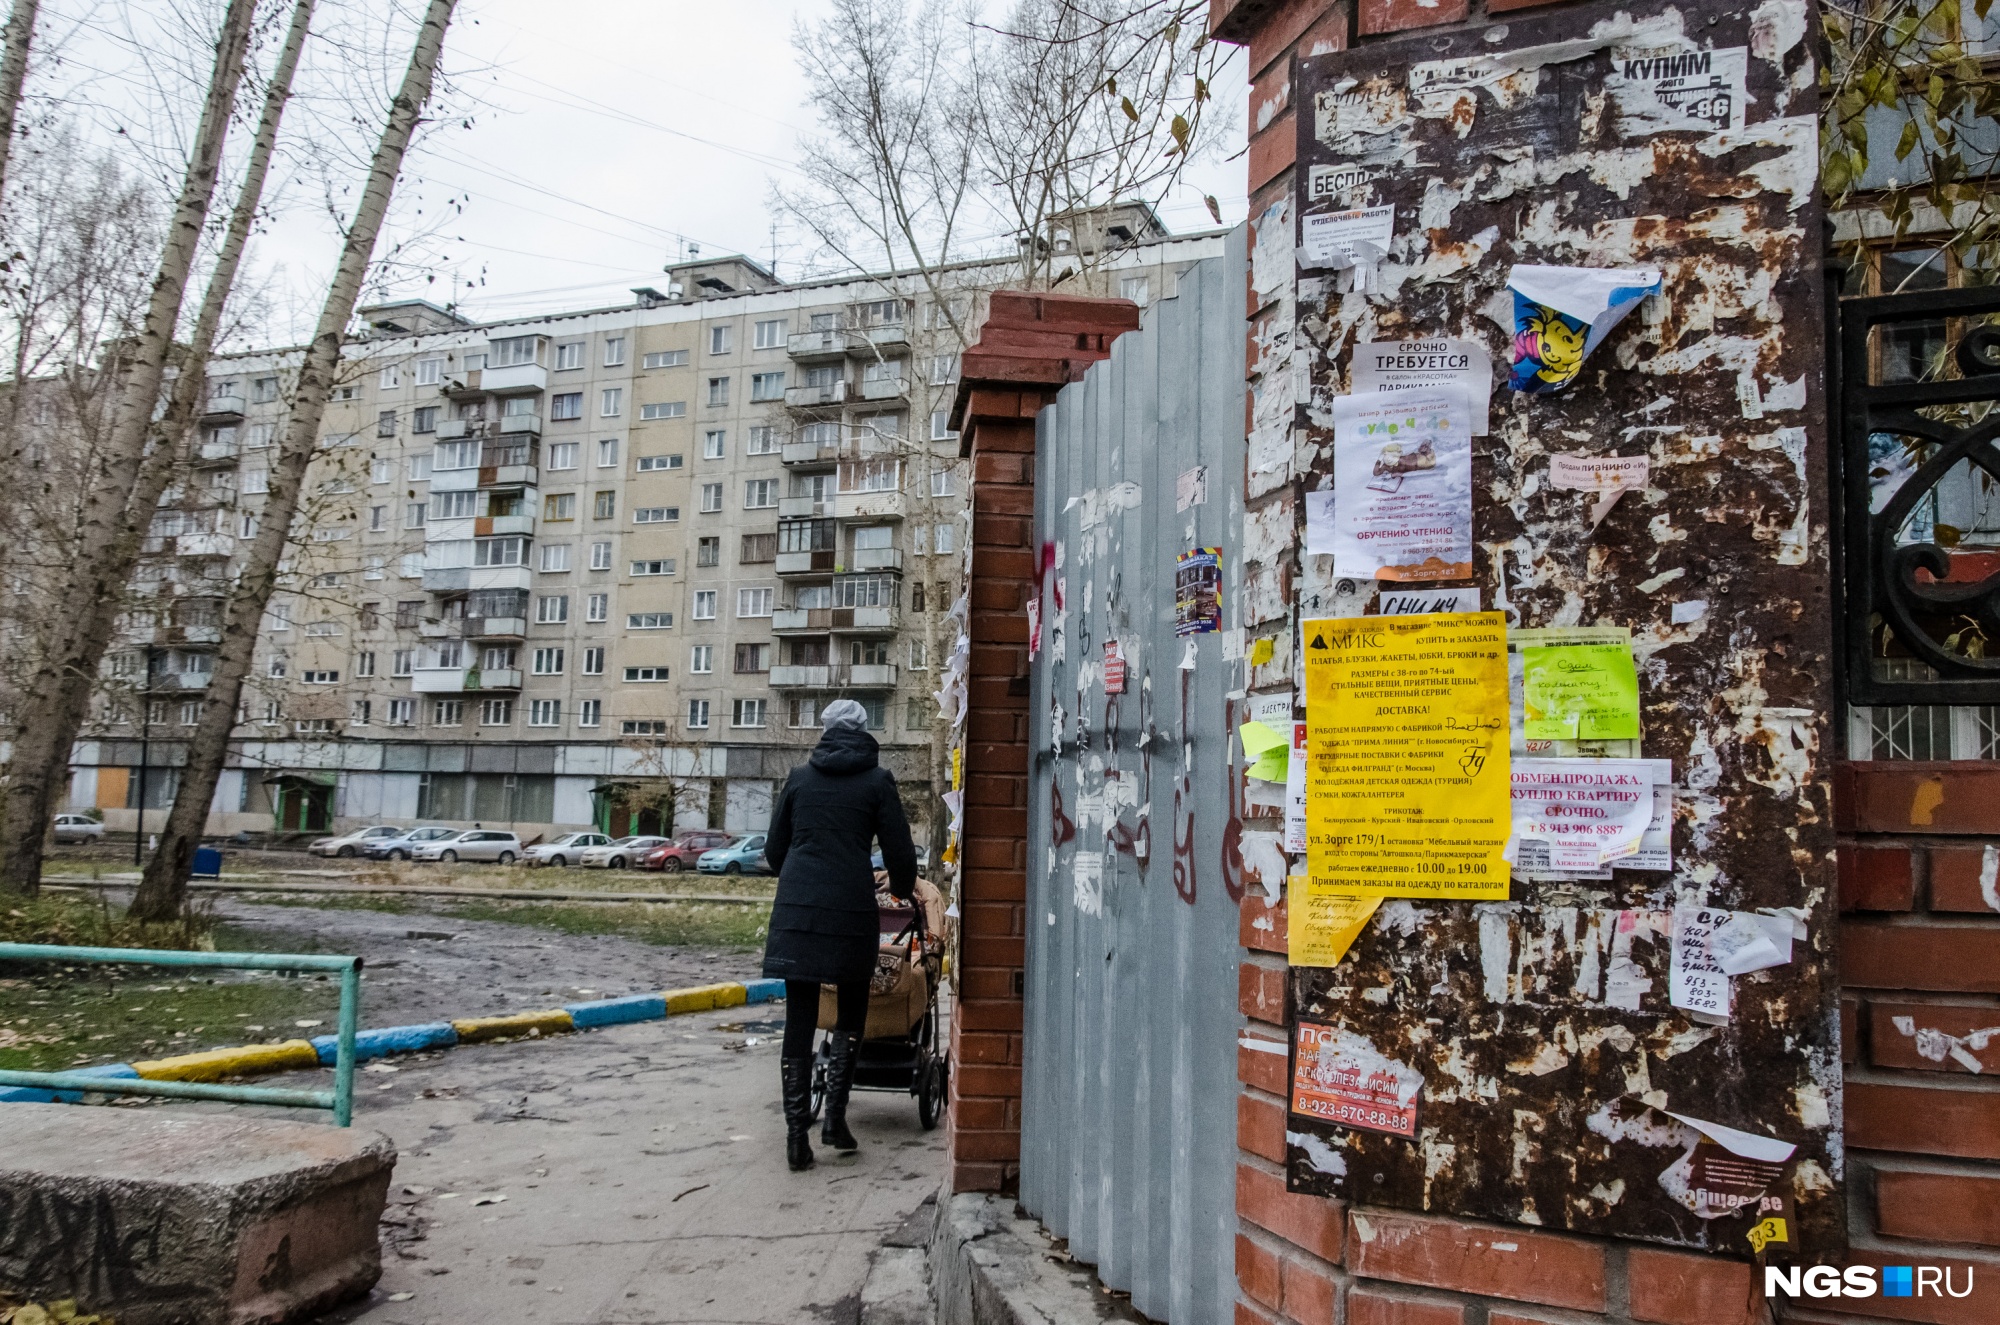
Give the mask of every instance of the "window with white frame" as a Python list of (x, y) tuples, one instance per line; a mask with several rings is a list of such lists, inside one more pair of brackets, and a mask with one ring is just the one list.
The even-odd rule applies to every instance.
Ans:
[(538, 699), (529, 701), (528, 725), (532, 727), (554, 727), (560, 725), (560, 701), (555, 699)]
[(602, 623), (608, 620), (608, 605), (609, 595), (605, 593), (592, 593), (586, 598), (586, 621), (592, 623)]
[(570, 571), (570, 545), (561, 543), (540, 545), (540, 570), (544, 573), (554, 573)]
[(581, 674), (588, 676), (603, 675), (605, 668), (606, 650), (601, 646), (594, 646), (583, 649)]
[(913, 525), (911, 529), (911, 551), (914, 556), (926, 556), (929, 552), (929, 526), (923, 525)]
[(763, 509), (775, 507), (778, 503), (779, 483), (778, 479), (755, 479), (745, 481), (744, 509)]
[(556, 422), (576, 420), (582, 418), (582, 392), (566, 392), (550, 395), (550, 420)]
[(371, 678), (375, 676), (377, 659), (375, 653), (371, 651), (359, 651), (355, 656), (354, 676), (361, 678)]
[(909, 641), (908, 665), (913, 670), (927, 670), (928, 666), (927, 641), (919, 638)]
[(955, 494), (955, 480), (953, 471), (948, 468), (939, 468), (932, 471), (930, 488), (932, 497), (948, 497)]
[(252, 378), (251, 391), (251, 403), (273, 403), (279, 399), (279, 379), (273, 376)]
[(601, 541), (590, 544), (590, 569), (594, 571), (610, 570), (612, 562), (612, 544), (606, 541)]
[(376, 437), (381, 438), (394, 438), (397, 434), (397, 411), (392, 409), (378, 412)]
[(434, 450), (434, 470), (441, 472), (475, 470), (479, 468), (480, 456), (480, 443), (476, 441), (451, 441), (439, 443)]
[(643, 369), (658, 369), (687, 365), (690, 353), (685, 349), (650, 352), (643, 356), (642, 365)]
[(411, 676), (414, 668), (416, 653), (415, 649), (399, 649), (392, 652), (392, 677), (402, 678)]
[(301, 672), (301, 683), (312, 685), (325, 685), (338, 684), (340, 677), (340, 673), (338, 669), (308, 669)]
[(716, 325), (709, 328), (709, 353), (714, 356), (730, 353), (732, 338), (732, 328), (727, 325)]
[(705, 699), (689, 699), (687, 710), (687, 728), (696, 730), (707, 729), (710, 725), (710, 701)]
[(732, 701), (732, 728), (761, 728), (766, 725), (767, 701), (761, 698), (752, 699), (740, 698)]
[(267, 469), (258, 468), (241, 470), (241, 491), (247, 495), (268, 492), (269, 480), (269, 473)]
[(719, 482), (714, 483), (704, 483), (701, 488), (701, 503), (700, 510), (704, 513), (717, 513), (723, 509), (723, 484)]
[(713, 646), (706, 644), (692, 646), (690, 657), (690, 674), (710, 674), (713, 670)]
[(753, 403), (769, 402), (783, 399), (785, 387), (785, 373), (781, 371), (752, 373), (750, 398)]
[(622, 336), (606, 337), (604, 344), (603, 366), (610, 367), (624, 366), (626, 356), (626, 339)]
[(386, 723), (391, 726), (409, 726), (413, 724), (415, 703), (410, 698), (388, 700), (386, 711)]
[(400, 365), (393, 363), (382, 366), (379, 372), (378, 380), (380, 388), (386, 390), (400, 388)]
[(754, 325), (754, 336), (753, 345), (755, 349), (773, 349), (785, 347), (787, 324), (785, 319), (757, 321)]
[(635, 524), (677, 523), (680, 517), (680, 508), (672, 506), (634, 507), (633, 516)]
[(774, 590), (768, 587), (744, 588), (738, 590), (736, 616), (740, 619), (768, 617), (772, 615)]
[(245, 449), (266, 449), (272, 445), (275, 433), (275, 425), (271, 423), (253, 423), (245, 426)]
[(442, 381), (445, 360), (441, 357), (428, 357), (417, 360), (415, 364), (415, 383), (419, 386), (438, 386)]
[(645, 612), (643, 613), (629, 613), (626, 620), (627, 628), (635, 630), (670, 629), (673, 625), (673, 612)]
[(765, 455), (778, 453), (780, 449), (777, 427), (765, 425), (748, 428), (746, 453), (750, 455)]
[(528, 541), (525, 537), (511, 536), (480, 539), (474, 541), (474, 565), (480, 567), (525, 566)]
[(564, 672), (565, 650), (561, 647), (552, 646), (536, 648), (531, 655), (531, 671), (533, 675), (544, 676), (560, 675)]
[(414, 483), (428, 481), (432, 475), (435, 457), (433, 452), (429, 451), (410, 456), (407, 462), (408, 480)]
[(393, 475), (392, 461), (387, 457), (378, 456), (371, 458), (370, 466), (370, 484), (385, 484), (391, 482)]
[(726, 430), (715, 429), (704, 432), (703, 443), (703, 459), (723, 459), (726, 454)]
[(575, 470), (578, 466), (579, 443), (574, 442), (551, 443), (547, 448), (548, 466), (549, 470)]
[(543, 624), (560, 624), (568, 621), (568, 595), (541, 595), (537, 602), (537, 622)]
[(934, 529), (934, 551), (939, 554), (950, 554), (955, 552), (955, 538), (956, 528), (955, 524), (947, 522), (938, 524)]
[(386, 575), (385, 556), (378, 554), (371, 554), (363, 558), (363, 574), (364, 580), (377, 581), (384, 579)]
[(623, 681), (630, 683), (662, 683), (669, 680), (669, 668), (665, 666), (653, 665), (626, 666), (623, 670)]
[(958, 375), (958, 356), (954, 354), (934, 355), (931, 360), (930, 380), (932, 385), (941, 385), (954, 382)]
[(1143, 308), (1148, 305), (1150, 294), (1150, 284), (1148, 276), (1139, 275), (1121, 277), (1119, 285), (1119, 296)]
[(711, 407), (722, 407), (728, 404), (730, 378), (726, 375), (707, 378), (707, 405)]
[(480, 725), (487, 727), (509, 726), (513, 720), (514, 701), (510, 699), (486, 699), (481, 702), (480, 711)]
[(272, 632), (288, 631), (291, 627), (293, 604), (288, 601), (271, 602), (267, 610), (268, 630)]
[(685, 417), (686, 411), (686, 401), (674, 401), (642, 404), (640, 416), (642, 421), (673, 419)]
[(601, 725), (602, 701), (597, 699), (586, 699), (578, 702), (576, 723), (579, 728), (594, 728)]
[(684, 468), (684, 456), (677, 454), (669, 455), (642, 457), (637, 458), (635, 466), (637, 472), (642, 473), (675, 470)]
[(432, 706), (431, 725), (437, 727), (459, 727), (463, 725), (464, 702), (459, 700), (435, 700)]
[(901, 490), (901, 461), (893, 458), (841, 461), (837, 470), (838, 491), (844, 493), (894, 492)]
[(580, 341), (558, 342), (554, 348), (554, 357), (553, 368), (557, 371), (580, 370), (583, 366), (583, 356), (586, 342)]
[(487, 366), (502, 367), (536, 364), (542, 338), (535, 336), (523, 336), (489, 341)]
[(930, 440), (936, 441), (953, 439), (959, 435), (950, 428), (950, 410), (936, 410), (931, 415)]
[(621, 734), (627, 736), (665, 736), (667, 724), (661, 720), (628, 719), (621, 722)]
[(593, 519), (604, 520), (615, 518), (616, 504), (616, 490), (599, 490), (593, 496)]
[(619, 462), (619, 441), (615, 438), (599, 439), (596, 445), (596, 463), (598, 468), (616, 468)]
[(470, 518), (476, 516), (478, 492), (471, 490), (456, 490), (434, 493), (430, 499), (428, 518), (433, 521)]
[(670, 576), (676, 573), (676, 559), (635, 559), (630, 562), (630, 577)]
[(624, 388), (601, 388), (600, 395), (600, 417), (610, 418), (622, 415)]
[(404, 529), (419, 529), (425, 527), (427, 520), (428, 503), (420, 501), (406, 503), (404, 525)]
[(699, 590), (694, 593), (692, 615), (695, 620), (712, 620), (716, 617), (718, 593), (713, 590)]

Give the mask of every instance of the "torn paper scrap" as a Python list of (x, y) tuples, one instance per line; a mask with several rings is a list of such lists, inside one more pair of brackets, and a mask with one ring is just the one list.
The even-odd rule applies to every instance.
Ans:
[(1670, 611), (1670, 622), (1675, 625), (1689, 624), (1702, 620), (1707, 614), (1709, 605), (1706, 600), (1684, 600), (1673, 604)]
[(1293, 966), (1336, 967), (1379, 907), (1382, 899), (1378, 896), (1362, 896), (1313, 884), (1307, 875), (1295, 874), (1287, 879), (1287, 925), (1288, 963)]
[(1477, 612), (1481, 610), (1480, 591), (1475, 587), (1462, 588), (1385, 591), (1380, 596), (1379, 613), (1385, 616)]
[(1491, 357), (1484, 345), (1476, 341), (1446, 338), (1442, 339), (1359, 343), (1354, 349), (1350, 367), (1351, 389), (1355, 395), (1443, 386), (1463, 389), (1467, 394), (1472, 435), (1487, 436), (1492, 379)]
[(1560, 391), (1580, 375), (1583, 362), (1641, 300), (1661, 288), (1661, 272), (1653, 268), (1607, 269), (1516, 264), (1509, 273), (1508, 284), (1515, 295), (1513, 361), (1509, 385), (1514, 391), (1536, 393)]
[(1457, 388), (1439, 387), (1334, 399), (1335, 463), (1333, 549), (1336, 575), (1410, 582), (1466, 580), (1472, 576), (1472, 451), (1465, 391)]
[(1719, 967), (1728, 975), (1735, 976), (1766, 968), (1789, 964), (1792, 960), (1793, 924), (1791, 917), (1747, 912), (1731, 912), (1727, 920), (1715, 929), (1710, 938), (1710, 949)]
[(1190, 671), (1195, 670), (1197, 663), (1197, 641), (1191, 637), (1186, 639), (1183, 655), (1178, 665), (1179, 669)]
[(1614, 456), (1598, 457), (1564, 454), (1551, 456), (1549, 474), (1551, 486), (1560, 490), (1595, 492), (1599, 498), (1590, 509), (1589, 520), (1593, 529), (1598, 526), (1625, 492), (1643, 489), (1649, 478), (1650, 460), (1647, 456), (1621, 457)]
[(1275, 643), (1273, 638), (1266, 636), (1255, 640), (1250, 646), (1248, 660), (1252, 666), (1262, 666), (1272, 661), (1275, 650)]
[(1284, 850), (1295, 855), (1307, 851), (1307, 772), (1306, 759), (1307, 723), (1300, 721), (1292, 724), (1292, 738), (1287, 769), (1285, 809)]
[(1718, 1018), (1728, 1018), (1731, 1008), (1730, 978), (1717, 962), (1710, 946), (1712, 932), (1728, 918), (1729, 912), (1703, 908), (1676, 908), (1673, 913), (1673, 927), (1670, 954), (1670, 1002), (1674, 1007)]
[(1391, 205), (1320, 213), (1302, 218), (1301, 248), (1305, 267), (1343, 269), (1359, 265), (1372, 265), (1386, 256), (1393, 237), (1395, 208)]
[(1305, 493), (1306, 525), (1306, 554), (1311, 555), (1332, 555), (1335, 550), (1335, 495), (1332, 489)]
[(1176, 481), (1176, 512), (1184, 512), (1191, 507), (1206, 504), (1207, 470), (1205, 466), (1197, 466), (1179, 474)]

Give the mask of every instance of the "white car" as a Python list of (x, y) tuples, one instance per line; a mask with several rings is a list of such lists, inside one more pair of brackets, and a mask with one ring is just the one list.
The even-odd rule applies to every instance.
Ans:
[(58, 814), (54, 822), (54, 838), (57, 843), (73, 843), (93, 842), (101, 839), (105, 830), (101, 822), (81, 814)]
[(610, 845), (611, 839), (605, 834), (589, 832), (574, 832), (561, 835), (547, 842), (528, 846), (521, 853), (522, 861), (531, 866), (547, 865), (565, 867), (578, 862), (583, 852), (590, 848)]
[(325, 857), (350, 858), (365, 854), (370, 845), (400, 836), (408, 830), (393, 826), (379, 825), (356, 830), (348, 833), (316, 840), (307, 847), (309, 853)]
[(522, 848), (518, 836), (511, 832), (474, 829), (418, 845), (412, 855), (413, 860), (449, 863), (461, 861), (511, 863), (520, 856)]
[(668, 842), (669, 838), (657, 836), (629, 836), (584, 850), (579, 861), (586, 868), (600, 868), (621, 869), (636, 866), (639, 860), (651, 850)]
[(364, 847), (364, 852), (370, 859), (411, 860), (418, 848), (457, 835), (460, 830), (435, 825), (410, 828), (388, 837), (373, 840)]

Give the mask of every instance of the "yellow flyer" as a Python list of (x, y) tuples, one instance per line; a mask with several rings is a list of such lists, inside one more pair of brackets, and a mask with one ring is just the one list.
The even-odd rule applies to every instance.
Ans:
[(1292, 876), (1288, 881), (1287, 922), (1289, 966), (1336, 967), (1381, 904), (1381, 897), (1337, 892), (1314, 883), (1308, 876)]
[(1510, 832), (1509, 705), (1504, 613), (1486, 612), (1313, 620), (1302, 622), (1308, 715), (1307, 827), (1309, 872), (1313, 887), (1349, 894), (1479, 900), (1507, 898), (1510, 872), (1502, 854)]

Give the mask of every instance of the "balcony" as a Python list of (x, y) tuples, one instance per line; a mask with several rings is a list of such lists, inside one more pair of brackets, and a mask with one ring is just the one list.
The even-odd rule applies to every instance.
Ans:
[(449, 638), (453, 636), (453, 622), (441, 619), (424, 618), (417, 623), (418, 635), (423, 638)]
[(781, 520), (824, 517), (832, 515), (834, 503), (828, 500), (809, 497), (785, 497), (780, 499), (778, 506), (778, 515)]
[(483, 370), (472, 369), (446, 379), (440, 386), (440, 392), (449, 398), (458, 399), (483, 396), (485, 392), (483, 381)]
[(522, 686), (522, 673), (517, 669), (483, 669), (476, 667), (439, 667), (417, 668), (412, 671), (412, 692), (421, 694), (454, 693), (473, 691), (518, 691)]
[(530, 439), (518, 439), (510, 442), (486, 442), (482, 448), (477, 482), (480, 487), (538, 486), (539, 447)]
[(528, 624), (525, 617), (512, 616), (508, 617), (465, 617), (462, 633), (463, 637), (470, 640), (481, 639), (516, 639), (525, 638)]
[(497, 422), (497, 433), (503, 437), (511, 437), (525, 435), (531, 438), (539, 436), (542, 429), (542, 418), (540, 414), (517, 414), (503, 415)]
[(200, 418), (203, 423), (227, 423), (240, 421), (245, 413), (244, 399), (239, 393), (211, 395), (204, 406)]
[(840, 328), (797, 333), (788, 337), (787, 352), (792, 359), (803, 362), (844, 357), (849, 347), (849, 334)]
[(463, 440), (480, 435), (483, 424), (464, 419), (440, 421), (435, 428), (435, 438), (439, 441), (448, 441)]
[(897, 491), (839, 493), (834, 497), (834, 517), (846, 520), (883, 519), (902, 520), (905, 515), (905, 494)]
[(807, 609), (781, 609), (773, 612), (771, 629), (774, 634), (782, 635), (808, 633), (825, 633), (831, 629), (833, 609), (825, 608)]
[(170, 691), (191, 692), (205, 690), (210, 682), (212, 673), (205, 672), (161, 671), (153, 674), (149, 688), (154, 691)]
[(860, 383), (858, 399), (869, 402), (907, 399), (909, 391), (908, 378), (900, 373), (892, 376), (865, 378)]
[(790, 665), (773, 667), (769, 674), (769, 685), (775, 689), (892, 689), (897, 685), (898, 667), (894, 664), (858, 664), (854, 665)]
[(872, 606), (873, 607), (838, 608), (830, 609), (831, 615), (830, 629), (834, 632), (864, 634), (892, 633), (900, 629), (900, 609), (890, 606)]
[(885, 689), (894, 688), (898, 682), (898, 664), (854, 664), (839, 670), (844, 674), (835, 682), (856, 689), (880, 688)]
[(513, 566), (473, 567), (467, 571), (467, 590), (495, 590), (502, 589), (527, 590), (532, 584), (532, 572), (526, 565)]
[(839, 447), (811, 442), (787, 442), (781, 452), (782, 463), (788, 467), (832, 467), (840, 458)]
[(176, 554), (185, 557), (210, 557), (229, 556), (235, 551), (236, 540), (228, 534), (182, 534), (176, 540)]
[(196, 462), (202, 464), (225, 463), (234, 463), (240, 455), (240, 446), (235, 439), (224, 440), (210, 439), (202, 441), (196, 453)]
[(898, 323), (857, 329), (848, 333), (848, 352), (856, 358), (873, 359), (885, 354), (907, 350), (909, 343), (908, 330), (904, 324)]
[(480, 384), (485, 393), (496, 395), (517, 395), (544, 392), (548, 387), (548, 370), (539, 364), (520, 364), (501, 367), (489, 366), (482, 371)]
[(840, 405), (848, 399), (848, 383), (844, 380), (827, 384), (789, 387), (785, 390), (784, 403), (789, 409), (815, 409)]
[(222, 627), (218, 624), (169, 625), (158, 632), (160, 643), (199, 645), (213, 645), (221, 643)]
[(480, 537), (491, 536), (521, 535), (533, 536), (536, 526), (536, 516), (527, 514), (478, 517), (473, 521), (473, 534)]
[(854, 549), (846, 569), (852, 572), (888, 570), (900, 572), (903, 568), (903, 554), (901, 550), (892, 548), (884, 549)]
[(794, 552), (781, 552), (776, 556), (775, 570), (778, 575), (829, 575), (835, 570), (836, 555), (831, 549), (816, 551)]
[(454, 567), (450, 568), (425, 568), (422, 574), (421, 585), (426, 593), (450, 593), (467, 591), (470, 587), (471, 567)]
[(792, 665), (772, 667), (769, 673), (769, 685), (775, 689), (800, 688), (830, 688), (834, 683), (831, 678), (835, 669), (827, 665)]

